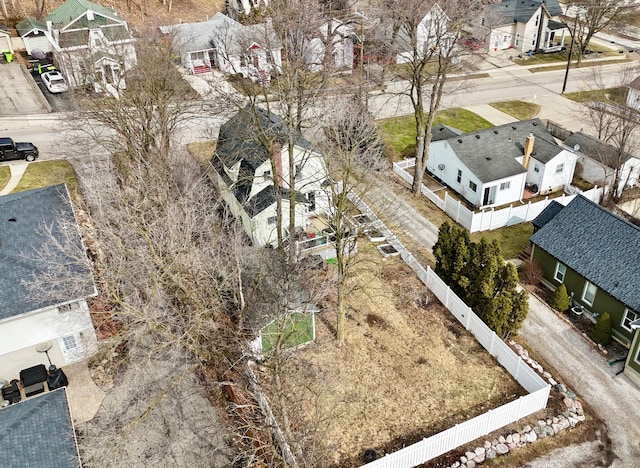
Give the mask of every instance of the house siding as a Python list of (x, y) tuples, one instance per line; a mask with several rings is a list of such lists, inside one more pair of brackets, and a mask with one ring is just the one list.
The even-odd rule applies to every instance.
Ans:
[(636, 332), (634, 339), (629, 352), (625, 366), (625, 371), (624, 373), (635, 385), (640, 386), (640, 332)]
[[(572, 181), (577, 156), (571, 152), (564, 150), (544, 164), (532, 158), (529, 169), (529, 174), (532, 178), (527, 181), (537, 184), (541, 193), (544, 194), (550, 193), (561, 189)], [(536, 161), (541, 167), (540, 173), (535, 173), (534, 169)], [(556, 172), (556, 169), (559, 164), (563, 164), (563, 168), (561, 172)]]
[[(569, 267), (565, 265), (566, 269), (565, 277), (563, 281), (569, 294), (574, 293), (574, 301), (581, 304), (588, 312), (601, 314), (606, 312), (610, 313), (613, 336), (625, 345), (629, 345), (633, 333), (623, 328), (621, 324), (625, 314), (626, 306), (603, 290), (598, 288), (594, 300), (593, 305), (586, 304), (582, 299), (584, 288), (587, 280)], [(532, 255), (532, 260), (542, 268), (543, 272), (543, 278), (554, 287), (558, 287), (561, 283), (554, 278), (557, 260), (548, 253), (538, 246), (535, 246)]]
[[(49, 340), (52, 345), (49, 355), (52, 363), (60, 367), (82, 359), (93, 353), (96, 348), (97, 339), (90, 318), (86, 300), (79, 300), (75, 309), (59, 312), (57, 307), (49, 308), (4, 320), (0, 324), (0, 375), (12, 378), (17, 377), (21, 369), (42, 363), (48, 365), (46, 355), (36, 352), (35, 345)], [(73, 335), (78, 346), (77, 353), (64, 355), (60, 338)]]

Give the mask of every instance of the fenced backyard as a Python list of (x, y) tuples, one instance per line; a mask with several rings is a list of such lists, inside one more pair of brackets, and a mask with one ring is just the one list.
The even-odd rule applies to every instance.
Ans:
[[(556, 198), (546, 198), (537, 202), (529, 202), (519, 205), (513, 204), (506, 208), (496, 210), (491, 208), (476, 212), (469, 209), (459, 200), (451, 196), (445, 190), (443, 199), (423, 184), (421, 190), (423, 195), (456, 222), (471, 232), (487, 231), (530, 221), (536, 217), (554, 200), (564, 205), (568, 204), (576, 195), (563, 195)], [(393, 164), (393, 171), (409, 184), (413, 184), (413, 176), (410, 171), (415, 165), (415, 158), (410, 158)], [(580, 193), (598, 204), (602, 196), (602, 188), (597, 187)]]
[[(377, 227), (387, 237), (387, 241), (400, 253), (401, 257), (427, 287), (463, 326), (473, 334), (478, 341), (517, 381), (526, 390), (528, 394), (499, 407), (409, 446), (367, 464), (367, 468), (401, 468), (412, 467), (426, 462), (509, 424), (545, 408), (549, 397), (550, 386), (495, 334), (482, 321), (428, 266), (426, 270), (382, 222), (377, 222)], [(361, 212), (371, 219), (376, 219), (375, 213), (359, 198), (352, 193), (351, 200)]]

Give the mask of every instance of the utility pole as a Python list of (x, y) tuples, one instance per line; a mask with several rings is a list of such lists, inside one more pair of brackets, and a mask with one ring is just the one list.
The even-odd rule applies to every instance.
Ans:
[(568, 77), (572, 56), (573, 51), (574, 39), (577, 27), (578, 15), (579, 10), (576, 10), (573, 28), (573, 32), (571, 34), (571, 42), (568, 54), (567, 64), (563, 84), (562, 88), (561, 95), (564, 95), (566, 89)]

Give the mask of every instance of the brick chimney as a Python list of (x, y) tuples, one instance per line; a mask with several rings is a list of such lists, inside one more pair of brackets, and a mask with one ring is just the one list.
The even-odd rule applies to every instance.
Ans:
[(534, 135), (531, 133), (525, 138), (524, 151), (524, 156), (522, 164), (527, 170), (529, 165), (531, 155), (533, 150), (535, 139)]
[(276, 140), (272, 144), (272, 148), (274, 161), (275, 171), (274, 178), (273, 178), (275, 185), (282, 187), (284, 186), (283, 170), (282, 165), (282, 146)]

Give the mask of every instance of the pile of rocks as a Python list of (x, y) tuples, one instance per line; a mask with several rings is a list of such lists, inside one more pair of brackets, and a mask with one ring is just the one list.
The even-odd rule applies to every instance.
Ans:
[(507, 342), (517, 354), (552, 385), (551, 391), (559, 392), (562, 397), (566, 410), (551, 418), (538, 420), (535, 426), (526, 425), (516, 432), (512, 432), (498, 437), (492, 440), (485, 440), (483, 445), (478, 447), (473, 451), (468, 451), (455, 462), (448, 468), (473, 468), (477, 465), (482, 464), (485, 460), (494, 458), (535, 442), (546, 437), (552, 436), (565, 429), (576, 426), (579, 422), (585, 420), (584, 411), (574, 392), (570, 391), (565, 385), (557, 383), (549, 373), (545, 371), (541, 365), (529, 357), (527, 350), (513, 341)]

